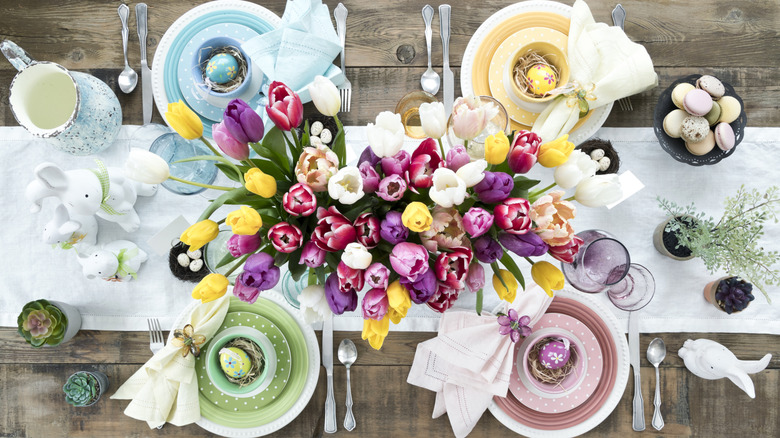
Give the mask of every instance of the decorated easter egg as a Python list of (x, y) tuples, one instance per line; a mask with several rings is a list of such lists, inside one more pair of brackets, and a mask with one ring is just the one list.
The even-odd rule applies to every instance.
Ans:
[(236, 78), (238, 71), (238, 62), (231, 54), (223, 53), (214, 56), (209, 61), (206, 68), (206, 75), (208, 79), (217, 84), (224, 84)]
[(560, 339), (547, 342), (539, 351), (539, 360), (543, 366), (549, 369), (554, 370), (561, 368), (568, 362), (571, 356), (569, 340), (564, 339)]
[(248, 355), (241, 349), (234, 347), (229, 347), (227, 348), (222, 348), (219, 352), (219, 358), (222, 371), (229, 377), (234, 378), (240, 378), (246, 375), (249, 371), (251, 367), (251, 361)]
[(551, 91), (556, 88), (558, 80), (556, 74), (550, 66), (543, 64), (535, 64), (526, 72), (526, 77), (530, 91), (537, 95), (543, 95)]

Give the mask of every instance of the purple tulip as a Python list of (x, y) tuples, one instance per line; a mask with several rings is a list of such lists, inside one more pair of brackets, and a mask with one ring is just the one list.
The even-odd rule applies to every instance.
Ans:
[(401, 212), (393, 211), (389, 211), (380, 224), (380, 235), (382, 239), (394, 245), (405, 242), (409, 234), (409, 229), (403, 225)]
[(371, 289), (387, 289), (389, 281), (390, 272), (388, 268), (381, 263), (376, 262), (370, 265), (365, 271), (365, 282)]
[(485, 273), (484, 269), (481, 264), (477, 262), (473, 262), (470, 266), (466, 280), (466, 284), (471, 292), (476, 292), (484, 287), (485, 283)]
[(245, 285), (241, 282), (237, 281), (233, 288), (233, 294), (242, 301), (252, 304), (256, 301), (260, 293), (260, 289), (256, 288)]
[(351, 312), (355, 310), (357, 306), (358, 300), (357, 292), (353, 289), (346, 293), (341, 292), (339, 289), (339, 283), (338, 276), (334, 271), (327, 279), (325, 285), (325, 291), (326, 299), (330, 308), (334, 314), (340, 315), (347, 311)]
[(402, 150), (392, 157), (386, 157), (381, 159), (382, 167), (385, 176), (394, 175), (404, 175), (408, 170), (411, 162), (411, 158), (408, 152)]
[(247, 103), (239, 99), (235, 99), (230, 101), (223, 114), (223, 122), (230, 133), (235, 139), (242, 143), (257, 142), (261, 140), (264, 134), (264, 127), (262, 119)]
[(271, 255), (261, 252), (248, 257), (243, 267), (244, 271), (238, 276), (236, 283), (242, 283), (243, 285), (256, 288), (260, 290), (267, 290), (273, 288), (278, 282), (280, 275), (280, 269), (274, 265), (274, 259)]
[(480, 201), (487, 203), (496, 203), (505, 200), (510, 194), (514, 187), (514, 182), (511, 176), (502, 172), (493, 172), (485, 171), (483, 180), (473, 187)]
[(463, 223), (465, 231), (473, 238), (477, 238), (487, 232), (493, 224), (494, 220), (493, 214), (479, 207), (471, 207), (463, 217)]
[(462, 145), (458, 145), (448, 150), (446, 158), (446, 167), (456, 172), (460, 167), (470, 162), (470, 158), (464, 146)]
[(403, 196), (407, 188), (407, 183), (399, 174), (392, 174), (387, 176), (380, 181), (378, 189), (376, 192), (379, 197), (386, 201), (393, 202), (400, 200)]
[(238, 235), (234, 234), (227, 242), (227, 249), (233, 257), (239, 257), (256, 251), (260, 246), (262, 239), (259, 233), (252, 235)]
[(358, 168), (360, 172), (363, 183), (363, 189), (365, 193), (374, 193), (378, 189), (380, 181), (380, 177), (373, 165), (366, 161), (360, 164)]
[(499, 241), (503, 247), (521, 257), (531, 257), (542, 256), (548, 251), (549, 247), (536, 233), (530, 232), (520, 235), (501, 232), (498, 236)]
[(325, 261), (326, 251), (321, 250), (313, 241), (309, 241), (304, 245), (299, 263), (302, 263), (311, 268), (316, 268), (323, 265)]
[(406, 277), (412, 281), (415, 281), (424, 273), (429, 270), (429, 266), (428, 262), (429, 258), (428, 251), (421, 245), (407, 242), (403, 242), (396, 245), (393, 249), (390, 255), (390, 262), (395, 272), (402, 277)]
[(473, 249), (475, 257), (481, 262), (489, 264), (499, 260), (503, 255), (503, 250), (500, 244), (487, 235), (484, 235), (474, 241), (473, 242)]
[(381, 159), (375, 155), (373, 151), (370, 146), (369, 146), (364, 149), (359, 158), (358, 163), (361, 164), (367, 162), (373, 167), (381, 161)]
[(412, 281), (402, 276), (399, 281), (409, 292), (412, 301), (417, 304), (422, 304), (428, 301), (436, 292), (438, 288), (438, 283), (434, 271), (429, 269), (415, 281)]
[(362, 304), (363, 318), (366, 319), (382, 320), (385, 316), (387, 312), (389, 304), (387, 294), (385, 288), (375, 288), (368, 291), (363, 298)]

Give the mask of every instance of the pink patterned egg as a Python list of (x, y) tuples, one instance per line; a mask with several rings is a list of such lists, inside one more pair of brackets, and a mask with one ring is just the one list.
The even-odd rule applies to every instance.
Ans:
[(542, 347), (539, 352), (539, 360), (543, 366), (549, 369), (554, 370), (561, 368), (568, 362), (571, 356), (570, 347), (570, 342), (566, 339), (557, 339), (549, 342)]

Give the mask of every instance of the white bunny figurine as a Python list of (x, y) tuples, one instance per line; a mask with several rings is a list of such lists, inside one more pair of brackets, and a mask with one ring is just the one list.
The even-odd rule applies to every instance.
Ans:
[(91, 215), (70, 215), (67, 209), (63, 204), (59, 204), (55, 209), (53, 218), (44, 226), (43, 235), (43, 241), (48, 244), (57, 245), (64, 249), (68, 249), (75, 246), (82, 247), (92, 247), (96, 244), (98, 227), (95, 217)]
[(128, 281), (133, 278), (137, 278), (137, 273), (142, 263), (147, 260), (148, 255), (135, 244), (132, 242), (124, 240), (118, 240), (109, 243), (89, 254), (78, 254), (78, 260), (82, 267), (84, 276), (89, 279), (99, 278), (109, 281)]
[(751, 361), (740, 360), (726, 347), (716, 342), (706, 339), (692, 340), (688, 339), (677, 353), (684, 361), (686, 368), (698, 377), (710, 380), (716, 380), (726, 377), (748, 394), (750, 398), (755, 398), (754, 384), (748, 374), (758, 373), (767, 367), (771, 359), (771, 354), (765, 355), (761, 360)]
[(98, 169), (81, 169), (64, 171), (54, 163), (46, 162), (39, 165), (34, 169), (35, 179), (26, 187), (26, 196), (33, 204), (31, 211), (35, 213), (41, 210), (41, 201), (48, 197), (57, 197), (67, 209), (71, 216), (81, 216), (96, 215), (108, 221), (118, 223), (126, 232), (135, 232), (140, 226), (140, 219), (133, 207), (138, 196), (150, 196), (156, 193), (157, 186), (139, 183), (126, 177), (120, 168), (107, 168), (97, 159)]

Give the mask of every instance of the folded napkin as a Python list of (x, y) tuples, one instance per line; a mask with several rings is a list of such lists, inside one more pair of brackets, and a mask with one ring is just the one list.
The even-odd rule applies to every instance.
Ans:
[[(469, 434), (495, 395), (506, 397), (509, 386), (515, 344), (511, 340), (509, 335), (500, 335), (496, 315), (477, 315), (472, 311), (446, 312), (442, 317), (437, 338), (419, 343), (407, 382), (436, 392), (433, 419), (447, 412), (456, 438), (464, 437)], [(514, 308), (520, 316), (530, 316), (532, 325), (542, 317), (552, 300), (538, 285), (532, 285), (503, 310), (505, 314), (509, 308)]]
[[(152, 429), (160, 426), (167, 422), (179, 426), (193, 423), (200, 419), (200, 412), (195, 367), (195, 359), (192, 353), (182, 358), (181, 348), (168, 344), (156, 354), (124, 383), (111, 397), (111, 399), (132, 399), (124, 413), (130, 417), (146, 421)], [(216, 300), (197, 305), (179, 329), (188, 324), (192, 325), (195, 334), (205, 335), (207, 341), (216, 333), (224, 319), (229, 307), (229, 296), (228, 294)]]
[[(617, 100), (657, 86), (658, 78), (653, 68), (652, 60), (644, 47), (631, 41), (621, 28), (603, 23), (596, 23), (587, 4), (582, 0), (577, 0), (573, 6), (568, 41), (568, 57), (570, 72), (570, 83), (576, 82), (582, 90), (591, 94), (596, 100), (587, 99), (591, 110), (608, 104)], [(545, 141), (551, 141), (569, 132), (579, 119), (579, 107), (574, 99), (560, 98), (554, 100), (537, 118), (532, 129)]]
[[(299, 90), (308, 85), (317, 75), (334, 76), (332, 62), (341, 50), (340, 40), (332, 24), (328, 7), (319, 0), (288, 0), (279, 28), (253, 38), (241, 45), (242, 49), (261, 69), (269, 81), (281, 81), (293, 90)], [(331, 75), (325, 74), (331, 68)]]

